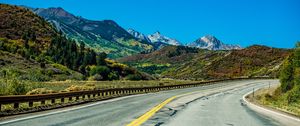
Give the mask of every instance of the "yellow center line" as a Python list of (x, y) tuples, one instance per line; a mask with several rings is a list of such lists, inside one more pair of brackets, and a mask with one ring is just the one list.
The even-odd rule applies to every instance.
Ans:
[(169, 98), (163, 102), (153, 108), (149, 111), (144, 114), (135, 120), (125, 126), (139, 126), (143, 123), (145, 122), (150, 118), (158, 111), (173, 100), (178, 97), (180, 97), (186, 95), (192, 94), (200, 91), (195, 91), (193, 92), (186, 93), (179, 95), (174, 96), (170, 98)]
[(133, 121), (129, 124), (126, 126), (139, 126), (146, 121), (151, 117), (158, 111), (167, 104), (177, 97), (178, 96), (174, 96), (170, 98), (169, 98), (163, 102), (153, 108), (149, 111), (144, 114), (137, 119)]

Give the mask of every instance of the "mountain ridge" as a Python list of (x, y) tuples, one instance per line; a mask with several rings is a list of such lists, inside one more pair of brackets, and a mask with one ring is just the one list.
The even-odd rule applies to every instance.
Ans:
[(214, 79), (220, 79), (236, 77), (253, 76), (262, 76), (277, 77), (279, 74), (279, 70), (282, 63), (285, 58), (290, 54), (290, 50), (285, 49), (273, 48), (265, 46), (259, 45), (254, 45), (243, 49), (237, 50), (211, 50), (195, 48), (183, 46), (168, 46), (164, 47), (160, 50), (155, 51), (147, 54), (139, 54), (131, 56), (118, 59), (121, 62), (137, 68), (142, 71), (151, 72), (151, 74), (158, 75), (162, 77), (168, 78), (183, 79), (199, 80)]
[(216, 50), (226, 50), (239, 49), (243, 49), (238, 45), (226, 44), (221, 41), (214, 36), (210, 35), (206, 35), (198, 39), (193, 42), (187, 44), (187, 46), (201, 48), (201, 49)]
[[(61, 80), (71, 79), (72, 80), (108, 80), (131, 79), (155, 79), (151, 76), (148, 76), (148, 74), (144, 73), (120, 63), (107, 59), (107, 54), (103, 53), (97, 53), (93, 50), (85, 46), (85, 45), (82, 41), (78, 46), (75, 41), (66, 37), (62, 32), (58, 32), (52, 25), (43, 18), (42, 18), (31, 11), (22, 7), (15, 6), (4, 4), (0, 4), (0, 18), (1, 16), (0, 25), (0, 71), (0, 81), (4, 78), (13, 76), (11, 77), (19, 80), (38, 81)], [(11, 76), (6, 76), (6, 72), (12, 72)]]
[(131, 28), (130, 28), (126, 31), (132, 35), (137, 38), (141, 40), (143, 40), (148, 42), (154, 44), (155, 48), (155, 49), (159, 49), (165, 46), (170, 45), (174, 45), (178, 46), (183, 45), (180, 42), (175, 39), (170, 38), (163, 35), (158, 31), (155, 32), (155, 33), (148, 35), (146, 35)]
[(112, 20), (108, 20), (96, 21), (83, 18), (70, 13), (60, 7), (55, 8), (54, 6), (49, 8), (30, 8), (33, 12), (42, 17), (52, 24), (59, 31), (65, 33), (67, 37), (75, 40), (79, 43), (81, 41), (85, 43), (89, 47), (93, 49), (97, 52), (106, 52), (112, 58), (126, 56), (134, 54), (153, 49), (154, 45), (146, 41), (141, 41), (137, 39), (130, 34), (123, 28), (116, 23), (116, 22)]

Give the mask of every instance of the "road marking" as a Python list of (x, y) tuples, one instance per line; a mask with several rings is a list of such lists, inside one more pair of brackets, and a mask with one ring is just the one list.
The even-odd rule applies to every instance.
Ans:
[(195, 93), (202, 92), (206, 90), (213, 90), (211, 89), (206, 89), (204, 90), (200, 90), (186, 93), (174, 96), (170, 98), (169, 98), (163, 102), (153, 108), (147, 112), (145, 113), (141, 116), (125, 126), (139, 126), (145, 122), (150, 118), (158, 111), (166, 105), (172, 101), (176, 98), (181, 97), (187, 95), (189, 95)]
[[(250, 91), (250, 92), (244, 95), (243, 98), (243, 99), (246, 103), (247, 104), (254, 106), (252, 107), (256, 107), (256, 108), (270, 113), (273, 114), (277, 115), (290, 119), (300, 122), (300, 119), (295, 117), (289, 116), (285, 114), (280, 113), (275, 111), (270, 110), (254, 104), (250, 102), (247, 100), (246, 101), (246, 96), (251, 94), (253, 91)], [(256, 91), (259, 89), (254, 90)]]
[(177, 97), (178, 96), (174, 96), (170, 98), (169, 98), (163, 102), (153, 108), (149, 111), (144, 114), (137, 119), (133, 121), (129, 124), (126, 126), (139, 126), (146, 121), (151, 117), (158, 111), (167, 104)]
[[(163, 102), (153, 108), (147, 112), (145, 113), (141, 116), (130, 123), (125, 126), (139, 126), (145, 122), (150, 118), (158, 111), (163, 107), (169, 103), (176, 98), (181, 97), (186, 95), (190, 95), (194, 93), (202, 92), (208, 90), (213, 90), (214, 88), (212, 89), (208, 89), (195, 91), (182, 94), (173, 96), (174, 97), (169, 98)], [(254, 83), (249, 83), (250, 85), (253, 84), (258, 83), (256, 82)], [(209, 84), (208, 86), (210, 86)]]

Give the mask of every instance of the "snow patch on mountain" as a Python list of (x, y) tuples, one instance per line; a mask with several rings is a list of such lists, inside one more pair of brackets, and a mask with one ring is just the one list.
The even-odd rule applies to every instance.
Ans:
[(190, 47), (202, 48), (200, 49), (216, 50), (225, 50), (242, 49), (241, 46), (237, 45), (227, 44), (225, 44), (219, 40), (215, 37), (211, 35), (207, 35), (205, 36), (204, 36), (197, 40), (188, 44), (186, 45)]
[(139, 32), (132, 29), (127, 29), (128, 33), (129, 33), (136, 38), (141, 39), (139, 40), (144, 40), (148, 42), (154, 43), (155, 44), (159, 43), (159, 45), (164, 44), (170, 45), (174, 45), (178, 46), (179, 45), (183, 45), (180, 42), (174, 39), (167, 37), (163, 35), (162, 36), (160, 32), (158, 32), (158, 31), (153, 34), (147, 36)]
[(128, 29), (127, 32), (129, 33), (136, 38), (137, 38), (141, 40), (148, 41), (146, 42), (151, 42), (151, 40), (145, 35), (139, 32), (134, 30), (135, 29)]
[(148, 36), (148, 37), (151, 41), (153, 43), (160, 42), (172, 45), (181, 45), (181, 43), (175, 39), (170, 38), (160, 34), (160, 32), (156, 31), (158, 32), (153, 33), (155, 34), (149, 35)]

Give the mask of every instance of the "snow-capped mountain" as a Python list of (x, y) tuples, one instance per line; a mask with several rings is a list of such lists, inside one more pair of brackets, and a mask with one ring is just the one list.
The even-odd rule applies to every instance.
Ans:
[(136, 38), (144, 41), (151, 42), (151, 40), (145, 35), (139, 32), (134, 30), (135, 29), (129, 29), (126, 31)]
[[(148, 42), (141, 41), (130, 34), (123, 28), (114, 21), (112, 20), (92, 20), (86, 19), (80, 16), (76, 16), (60, 7), (40, 8), (33, 8), (27, 7), (33, 12), (45, 19), (49, 22), (55, 27), (57, 31), (60, 31), (69, 38), (73, 39), (78, 42), (82, 41), (89, 47), (93, 49), (98, 52), (104, 52), (108, 53), (110, 58), (114, 58), (119, 57), (126, 56), (138, 53), (152, 49), (154, 49), (155, 44)], [(128, 45), (128, 40), (136, 40), (136, 45)]]
[(165, 36), (160, 34), (160, 32), (156, 31), (158, 32), (153, 33), (155, 34), (149, 35), (148, 36), (148, 37), (151, 41), (153, 43), (160, 42), (172, 45), (181, 45), (181, 44), (180, 42), (176, 40)]
[(241, 46), (237, 45), (225, 44), (219, 40), (215, 37), (211, 35), (208, 35), (204, 36), (199, 39), (198, 39), (195, 41), (188, 44), (186, 45), (190, 47), (195, 47), (203, 49), (214, 50), (227, 50), (238, 49), (242, 49)]
[(180, 42), (176, 40), (165, 36), (160, 34), (160, 32), (158, 32), (158, 31), (151, 35), (149, 35), (147, 36), (133, 29), (129, 29), (126, 31), (136, 38), (138, 38), (138, 39), (153, 43), (158, 46), (173, 45), (181, 45), (181, 43)]

